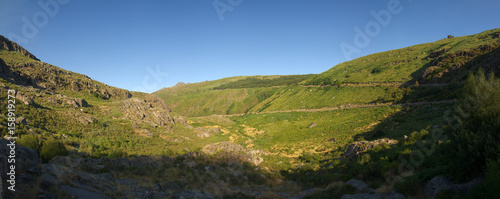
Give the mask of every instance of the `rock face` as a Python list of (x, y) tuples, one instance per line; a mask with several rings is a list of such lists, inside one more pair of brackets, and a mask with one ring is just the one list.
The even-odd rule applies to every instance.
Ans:
[(15, 193), (6, 188), (11, 185), (5, 181), (10, 177), (6, 174), (11, 171), (9, 167), (13, 164), (8, 164), (8, 161), (11, 149), (7, 144), (11, 144), (11, 141), (4, 140), (0, 140), (0, 173), (3, 185), (2, 190), (4, 198), (33, 198), (36, 194), (35, 187), (36, 189), (35, 179), (41, 175), (41, 164), (40, 159), (38, 154), (35, 150), (21, 146), (15, 144), (15, 148), (16, 152), (15, 154), (16, 168), (15, 167), (16, 176)]
[(397, 141), (396, 140), (392, 140), (385, 138), (381, 139), (372, 141), (366, 141), (356, 142), (348, 146), (347, 150), (342, 155), (343, 158), (346, 158), (355, 156), (359, 154), (367, 151), (378, 145), (383, 144), (391, 145), (396, 144), (397, 144)]
[(466, 183), (460, 184), (455, 184), (453, 183), (445, 177), (443, 176), (436, 176), (428, 182), (428, 183), (425, 187), (424, 192), (427, 197), (431, 199), (433, 199), (441, 192), (447, 190), (451, 190), (459, 192), (465, 193), (471, 188), (479, 183), (485, 179), (481, 178), (478, 178)]

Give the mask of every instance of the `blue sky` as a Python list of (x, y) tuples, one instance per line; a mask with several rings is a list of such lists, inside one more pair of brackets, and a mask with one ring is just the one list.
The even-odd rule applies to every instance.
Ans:
[[(373, 53), (439, 40), (449, 35), (460, 36), (474, 34), (487, 30), (500, 27), (500, 1), (492, 0), (463, 1), (439, 0), (356, 0), (348, 1), (314, 0), (176, 0), (125, 1), (111, 0), (106, 1), (88, 0), (83, 1), (71, 0), (0, 0), (0, 34), (16, 41), (43, 61), (71, 71), (81, 73), (109, 85), (131, 90), (150, 92), (182, 82), (192, 83), (234, 76), (250, 75), (301, 74), (320, 73), (344, 61)], [(356, 27), (364, 33), (372, 31), (368, 37), (369, 41), (357, 46), (354, 40), (357, 36)], [(358, 49), (347, 57), (341, 47), (341, 42)], [(371, 13), (390, 13), (390, 21), (384, 14), (379, 18), (387, 23), (383, 25)], [(31, 24), (37, 31), (27, 28)]]

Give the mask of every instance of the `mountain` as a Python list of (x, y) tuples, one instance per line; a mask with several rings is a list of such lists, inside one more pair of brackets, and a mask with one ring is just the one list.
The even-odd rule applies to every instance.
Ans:
[[(500, 151), (495, 149), (500, 143), (498, 134), (500, 83), (493, 77), (500, 72), (500, 28), (473, 35), (444, 39), (434, 42), (373, 54), (340, 64), (320, 74), (298, 75), (241, 76), (197, 83), (183, 83), (149, 94), (116, 88), (94, 80), (85, 75), (76, 73), (42, 62), (16, 43), (0, 36), (0, 103), (8, 106), (10, 93), (16, 98), (14, 110), (0, 108), (0, 128), (4, 139), (0, 140), (1, 178), (9, 179), (9, 123), (14, 123), (18, 161), (16, 175), (18, 192), (8, 191), (9, 184), (3, 181), (1, 194), (6, 197), (35, 198), (365, 198), (445, 197), (460, 198), (465, 190), (470, 190), (468, 197), (476, 198), (496, 185), (500, 161), (495, 162)], [(15, 114), (14, 121), (7, 116)]]
[[(257, 86), (238, 87), (233, 85), (239, 82), (253, 82), (256, 86), (259, 79), (255, 77), (236, 77), (172, 87), (162, 89), (154, 93), (171, 105), (174, 112), (187, 116), (205, 116), (213, 114), (238, 114), (250, 112), (273, 111), (306, 108), (329, 108), (349, 104), (364, 104), (377, 102), (377, 100), (391, 94), (387, 89), (375, 86), (380, 85), (391, 85), (409, 87), (417, 82), (422, 86), (460, 84), (471, 71), (476, 71), (480, 67), (487, 71), (499, 72), (499, 45), (500, 29), (493, 29), (474, 35), (442, 39), (438, 41), (369, 55), (350, 61), (339, 64), (320, 74), (291, 78), (294, 86), (284, 85), (275, 85), (271, 82), (263, 82)], [(330, 86), (341, 86), (335, 89)], [(260, 78), (274, 78), (265, 76)]]

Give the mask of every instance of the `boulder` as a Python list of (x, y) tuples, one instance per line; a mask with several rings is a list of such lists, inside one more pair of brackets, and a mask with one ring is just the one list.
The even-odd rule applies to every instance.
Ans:
[(447, 190), (449, 190), (453, 188), (453, 183), (443, 176), (437, 176), (435, 177), (429, 181), (425, 187), (424, 192), (427, 197), (432, 199), (435, 198), (436, 195), (442, 191)]
[(355, 179), (352, 179), (348, 180), (345, 184), (353, 186), (358, 192), (366, 192), (371, 191), (368, 189), (371, 189), (366, 183), (360, 180)]
[(67, 100), (67, 104), (73, 105), (74, 107), (79, 108), (83, 107), (87, 107), (89, 106), (87, 102), (83, 99), (78, 98), (75, 98)]
[(174, 116), (173, 120), (175, 121), (173, 122), (184, 125), (188, 125), (188, 124), (185, 118), (184, 118), (180, 116)]
[(259, 165), (263, 160), (262, 156), (261, 158), (260, 156), (261, 154), (265, 154), (265, 152), (258, 150), (254, 150), (248, 149), (242, 146), (235, 143), (224, 141), (222, 142), (215, 143), (209, 144), (207, 145), (202, 148), (202, 151), (208, 154), (214, 154), (220, 152), (232, 153), (233, 154), (242, 158), (244, 158), (255, 165)]
[(371, 149), (376, 146), (381, 145), (379, 144), (384, 144), (391, 145), (396, 144), (399, 142), (396, 140), (391, 140), (387, 138), (382, 138), (384, 139), (380, 139), (372, 141), (366, 141), (356, 142), (348, 146), (347, 150), (342, 155), (343, 158), (351, 157), (356, 156)]
[(30, 122), (31, 121), (27, 119), (22, 116), (18, 116), (20, 117), (16, 118), (15, 123), (20, 124), (26, 125), (26, 124)]
[(33, 97), (28, 96), (21, 92), (17, 92), (15, 96), (16, 99), (20, 100), (26, 105), (35, 105), (35, 103), (33, 99)]
[(424, 189), (424, 193), (428, 198), (433, 199), (441, 192), (447, 190), (452, 190), (456, 192), (460, 192), (465, 193), (473, 187), (484, 180), (484, 178), (480, 177), (473, 180), (469, 182), (461, 184), (455, 184), (453, 183), (445, 177), (443, 176), (436, 176), (428, 182)]

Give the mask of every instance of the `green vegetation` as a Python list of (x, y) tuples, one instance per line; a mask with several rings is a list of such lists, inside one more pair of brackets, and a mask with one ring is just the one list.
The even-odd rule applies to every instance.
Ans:
[(46, 162), (47, 162), (56, 156), (64, 156), (68, 154), (68, 153), (64, 145), (59, 141), (52, 139), (48, 139), (50, 140), (45, 141), (42, 146), (40, 151), (40, 155), (43, 161)]
[(474, 177), (478, 174), (483, 172), (486, 167), (486, 161), (499, 159), (500, 155), (500, 127), (500, 83), (496, 81), (493, 74), (487, 79), (481, 69), (475, 76), (471, 74), (467, 80), (463, 90), (463, 94), (457, 109), (459, 120), (456, 128), (450, 128), (452, 135), (454, 158), (455, 165), (454, 170), (458, 177), (465, 177), (469, 178)]
[[(500, 35), (500, 28), (471, 36), (453, 37), (430, 43), (370, 55), (340, 64), (319, 75), (301, 75), (234, 77), (189, 84), (181, 84), (160, 90), (153, 95), (114, 88), (88, 78), (27, 57), (19, 52), (0, 50), (0, 58), (10, 71), (0, 77), (0, 104), (7, 104), (7, 89), (13, 89), (33, 98), (35, 104), (27, 105), (20, 99), (16, 100), (18, 143), (39, 151), (44, 162), (58, 155), (69, 155), (73, 157), (110, 158), (162, 155), (172, 158), (159, 169), (151, 169), (149, 173), (136, 167), (118, 168), (107, 165), (103, 172), (110, 172), (119, 177), (149, 180), (148, 183), (174, 178), (183, 187), (188, 181), (191, 187), (201, 187), (214, 180), (224, 183), (243, 187), (263, 185), (271, 187), (272, 191), (298, 191), (311, 188), (324, 189), (308, 198), (338, 198), (347, 193), (355, 193), (354, 188), (343, 183), (352, 178), (361, 179), (380, 192), (395, 190), (408, 196), (421, 197), (426, 183), (436, 175), (446, 175), (458, 183), (485, 174), (486, 179), (468, 195), (472, 198), (491, 198), (495, 187), (499, 187), (500, 143), (500, 85), (493, 75), (498, 74)], [(209, 155), (201, 153), (206, 145), (224, 141), (235, 143), (264, 160), (256, 166), (239, 156), (224, 152)], [(199, 131), (213, 128), (218, 131), (208, 136), (199, 136)], [(75, 106), (71, 101), (84, 99), (89, 105), (85, 107)], [(464, 81), (467, 74), (482, 67), (490, 76), (484, 75), (481, 70)], [(247, 194), (228, 194), (224, 198), (248, 198)], [(441, 193), (441, 197), (453, 198), (459, 194), (450, 191)], [(350, 146), (358, 146), (359, 150), (350, 154), (346, 153)], [(1, 136), (8, 135), (5, 126), (0, 126)], [(7, 123), (7, 117), (0, 117), (0, 124)], [(147, 114), (157, 115), (155, 123)], [(370, 146), (380, 139), (388, 141)], [(154, 107), (165, 111), (152, 113)], [(0, 115), (6, 115), (6, 109), (0, 109)], [(449, 120), (457, 115), (458, 121)]]
[(224, 84), (214, 88), (218, 90), (227, 89), (249, 88), (264, 87), (287, 86), (291, 86), (296, 85), (301, 82), (315, 75), (291, 75), (289, 76), (283, 76), (275, 77), (271, 76), (255, 77), (249, 77), (245, 79), (240, 80)]
[[(396, 50), (392, 50), (373, 54), (339, 64), (329, 70), (317, 75), (306, 81), (306, 85), (335, 85), (339, 83), (356, 82), (354, 83), (383, 82), (398, 82), (402, 83), (410, 81), (418, 81), (422, 83), (434, 81), (438, 79), (442, 82), (451, 82), (466, 76), (469, 70), (475, 70), (481, 62), (487, 61), (489, 57), (493, 57), (498, 56), (498, 50), (496, 50), (500, 45), (500, 29), (493, 29), (474, 35), (445, 39), (430, 43), (422, 44)], [(468, 70), (461, 70), (451, 73), (458, 67), (466, 67)], [(454, 75), (445, 76), (448, 72)]]

